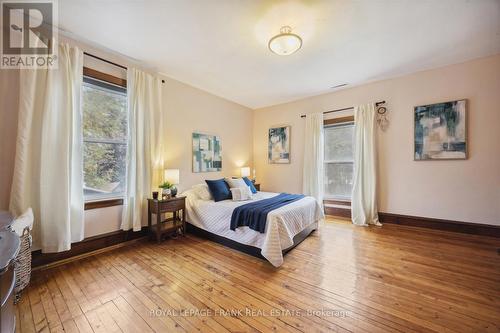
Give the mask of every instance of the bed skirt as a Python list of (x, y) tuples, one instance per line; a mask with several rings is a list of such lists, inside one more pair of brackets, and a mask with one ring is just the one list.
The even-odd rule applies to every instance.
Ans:
[[(225, 246), (239, 251), (267, 261), (267, 259), (261, 255), (261, 249), (250, 245), (243, 244), (227, 238), (218, 235), (205, 230), (194, 225), (186, 221), (187, 232), (195, 235), (215, 242)], [(290, 251), (308, 237), (310, 233), (317, 229), (317, 223), (313, 223), (293, 237), (293, 245), (283, 250), (282, 251), (283, 255)]]

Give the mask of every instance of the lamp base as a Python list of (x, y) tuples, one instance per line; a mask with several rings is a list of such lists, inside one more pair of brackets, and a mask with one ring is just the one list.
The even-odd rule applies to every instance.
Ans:
[(172, 187), (171, 189), (171, 193), (172, 197), (175, 197), (177, 194), (177, 189), (176, 187)]

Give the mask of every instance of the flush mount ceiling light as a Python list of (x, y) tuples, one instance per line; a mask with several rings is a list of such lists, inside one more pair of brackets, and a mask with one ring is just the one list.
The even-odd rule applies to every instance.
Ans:
[(283, 26), (280, 30), (280, 34), (276, 35), (269, 40), (268, 46), (270, 50), (274, 53), (278, 55), (289, 55), (294, 53), (300, 49), (302, 45), (302, 39), (298, 35), (291, 33), (292, 30), (290, 26)]

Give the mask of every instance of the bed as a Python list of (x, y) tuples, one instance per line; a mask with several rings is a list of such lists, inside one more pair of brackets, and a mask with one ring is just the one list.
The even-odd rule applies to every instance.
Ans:
[(262, 192), (257, 192), (251, 201), (237, 201), (227, 200), (216, 202), (212, 200), (203, 200), (199, 198), (192, 192), (188, 190), (182, 194), (186, 196), (186, 219), (188, 223), (188, 231), (205, 237), (236, 249), (268, 260), (273, 266), (278, 267), (283, 264), (283, 255), (303, 240), (314, 230), (318, 229), (318, 223), (324, 216), (322, 209), (314, 198), (307, 196), (270, 212), (267, 217), (265, 232), (261, 233), (246, 227), (239, 227), (234, 231), (230, 229), (232, 211), (237, 207), (248, 203), (273, 197), (280, 193)]

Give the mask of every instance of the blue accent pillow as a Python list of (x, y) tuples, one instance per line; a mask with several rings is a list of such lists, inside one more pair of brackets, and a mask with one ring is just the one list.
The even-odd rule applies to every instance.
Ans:
[(243, 177), (243, 179), (247, 185), (248, 186), (249, 186), (253, 194), (257, 193), (257, 190), (254, 185), (252, 181), (247, 177)]
[(225, 179), (219, 179), (217, 180), (205, 180), (208, 186), (210, 192), (215, 202), (231, 199), (232, 197), (230, 189), (228, 185), (224, 180)]

